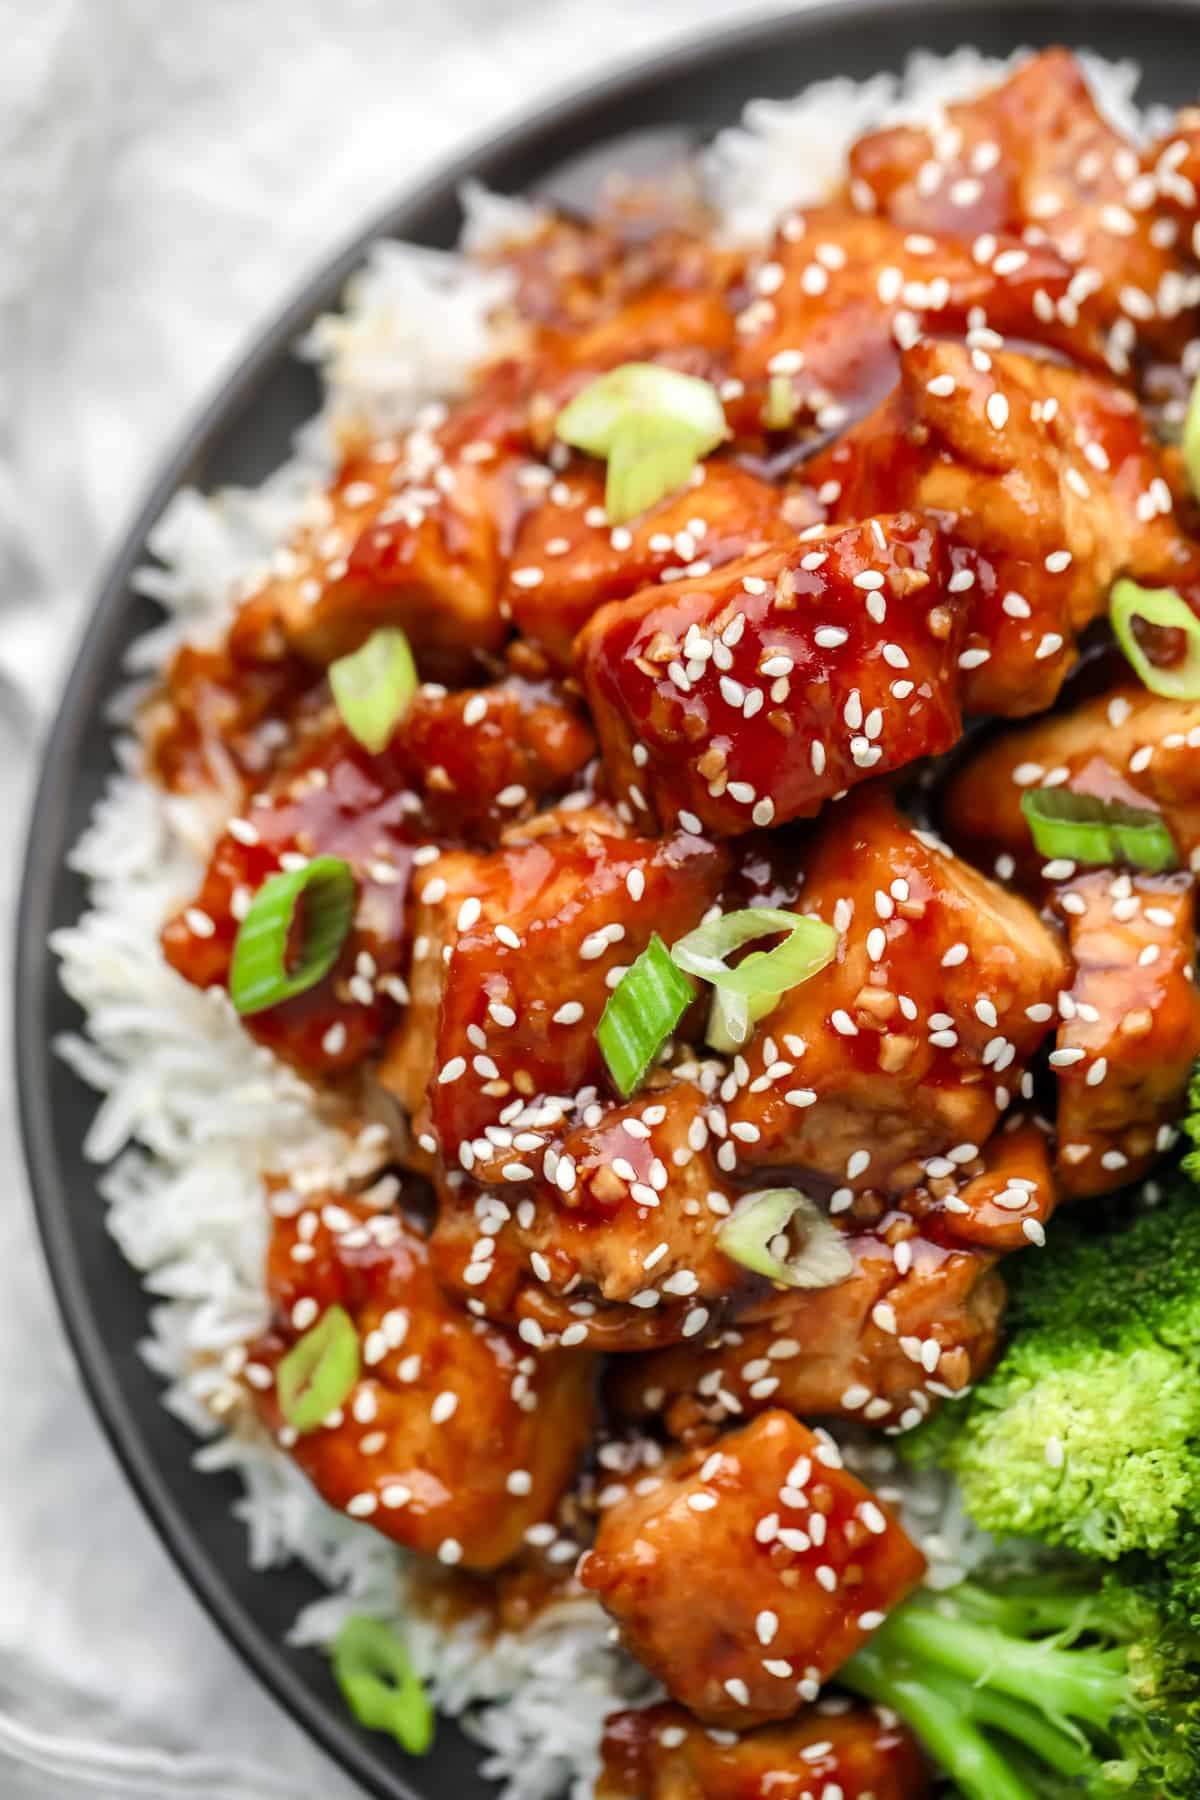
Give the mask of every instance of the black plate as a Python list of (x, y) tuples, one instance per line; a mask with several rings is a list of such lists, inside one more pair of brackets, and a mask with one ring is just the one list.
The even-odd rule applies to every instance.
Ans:
[(452, 245), (461, 222), (455, 190), (470, 175), (499, 190), (571, 196), (594, 179), (597, 165), (620, 166), (645, 154), (645, 133), (670, 126), (672, 138), (700, 138), (732, 120), (753, 95), (787, 97), (815, 78), (900, 67), (912, 47), (948, 51), (966, 40), (993, 54), (1060, 41), (1138, 60), (1146, 71), (1142, 95), (1177, 105), (1194, 98), (1200, 79), (1196, 0), (1088, 0), (967, 7), (958, 0), (893, 5), (840, 1), (707, 37), (567, 98), (469, 154), (376, 220), (294, 299), (191, 428), (152, 491), (103, 584), (47, 749), (27, 855), (17, 943), (15, 1041), (26, 1152), (44, 1245), (68, 1331), (99, 1416), (157, 1529), (211, 1615), (282, 1703), (368, 1791), (387, 1800), (480, 1800), (493, 1791), (476, 1774), (477, 1754), (454, 1728), (443, 1727), (432, 1757), (407, 1763), (387, 1741), (360, 1731), (344, 1712), (321, 1657), (285, 1646), (284, 1633), (317, 1584), (297, 1568), (257, 1574), (247, 1566), (243, 1529), (231, 1516), (237, 1481), (192, 1471), (193, 1438), (160, 1405), (158, 1383), (136, 1354), (147, 1327), (147, 1296), (105, 1232), (94, 1172), (79, 1151), (97, 1099), (51, 1053), (52, 1038), (80, 1023), (44, 948), (49, 932), (76, 919), (85, 904), (83, 885), (64, 863), (113, 767), (103, 702), (119, 682), (124, 649), (151, 621), (153, 608), (130, 591), (131, 572), (146, 558), (146, 534), (178, 487), (257, 482), (287, 456), (290, 434), (317, 406), (314, 377), (289, 355), (290, 345), (317, 313), (330, 307), (372, 237), (392, 235), (436, 246)]

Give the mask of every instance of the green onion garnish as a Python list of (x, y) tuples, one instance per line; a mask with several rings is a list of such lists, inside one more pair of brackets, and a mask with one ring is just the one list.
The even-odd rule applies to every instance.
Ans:
[(1029, 825), (1034, 844), (1041, 854), (1086, 865), (1107, 865), (1123, 863), (1155, 874), (1179, 867), (1177, 849), (1164, 818), (1154, 811), (1057, 788), (1038, 788), (1022, 793), (1021, 809)]
[(433, 1709), (400, 1639), (384, 1622), (366, 1615), (354, 1615), (343, 1624), (332, 1646), (332, 1673), (356, 1719), (368, 1729), (388, 1732), (413, 1756), (427, 1753), (433, 1741), (435, 1719)]
[(612, 370), (589, 383), (560, 413), (555, 427), (560, 440), (608, 462), (605, 505), (608, 522), (619, 525), (685, 485), (695, 465), (724, 439), (728, 429), (719, 395), (711, 383), (654, 363), (630, 362)]
[(1182, 454), (1193, 496), (1200, 502), (1200, 375), (1193, 384), (1186, 415), (1182, 439)]
[(692, 983), (676, 967), (660, 936), (653, 934), (649, 944), (622, 977), (611, 994), (596, 1031), (597, 1041), (616, 1085), (623, 1097), (628, 1098), (638, 1087), (696, 993)]
[(633, 415), (616, 435), (608, 457), (605, 508), (610, 523), (617, 524), (645, 512), (662, 498), (685, 487), (697, 460), (694, 436), (689, 431), (650, 415)]
[[(721, 1250), (740, 1265), (787, 1287), (815, 1289), (830, 1287), (848, 1278), (854, 1265), (843, 1237), (809, 1196), (792, 1187), (760, 1191), (743, 1197), (716, 1235)], [(797, 1221), (802, 1227), (801, 1242), (797, 1248), (787, 1234)]]
[[(333, 966), (351, 925), (355, 901), (355, 883), (351, 868), (340, 858), (325, 856), (313, 859), (300, 870), (280, 872), (265, 880), (241, 923), (235, 943), (229, 980), (229, 993), (237, 1011), (245, 1016), (275, 1005), (317, 984)], [(289, 947), (298, 908), (300, 941), (293, 966), (288, 968)]]
[(774, 374), (768, 380), (766, 401), (762, 413), (762, 423), (767, 430), (785, 430), (791, 427), (797, 415), (797, 402), (792, 380), (788, 375)]
[(331, 663), (327, 672), (330, 686), (339, 714), (354, 738), (373, 754), (381, 752), (408, 711), (420, 681), (406, 635), (399, 628), (384, 627), (373, 632), (360, 649)]
[(360, 1369), (359, 1338), (352, 1320), (342, 1307), (334, 1304), (289, 1350), (276, 1367), (276, 1383), (279, 1406), (286, 1423), (301, 1434), (315, 1430), (345, 1401), (358, 1380)]
[[(1127, 578), (1115, 583), (1110, 599), (1110, 617), (1114, 632), (1126, 657), (1145, 687), (1157, 695), (1184, 700), (1200, 699), (1200, 620), (1175, 589), (1147, 589)], [(1137, 617), (1152, 625), (1183, 632), (1186, 639), (1186, 652), (1181, 662), (1166, 667), (1151, 663), (1138, 643), (1133, 631), (1133, 621)]]
[[(779, 909), (747, 908), (704, 923), (672, 946), (671, 957), (679, 967), (712, 983), (717, 989), (707, 1031), (709, 1043), (718, 1050), (733, 1051), (746, 1041), (752, 1025), (771, 1011), (784, 993), (819, 972), (834, 958), (839, 940), (838, 933), (824, 922)], [(787, 932), (786, 940), (770, 951), (751, 953), (733, 968), (727, 965), (726, 957), (755, 938)]]

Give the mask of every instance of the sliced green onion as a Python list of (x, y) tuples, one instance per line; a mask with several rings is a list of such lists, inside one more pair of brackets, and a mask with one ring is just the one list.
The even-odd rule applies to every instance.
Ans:
[(617, 432), (608, 457), (604, 508), (609, 522), (615, 525), (636, 517), (667, 496), (685, 487), (697, 462), (695, 435), (687, 429), (649, 415), (632, 415)]
[(1038, 788), (1022, 793), (1021, 806), (1037, 850), (1045, 856), (1066, 858), (1084, 865), (1126, 864), (1155, 874), (1179, 867), (1178, 853), (1166, 821), (1155, 811), (1056, 788)]
[(1186, 415), (1182, 440), (1182, 454), (1193, 496), (1200, 502), (1200, 376), (1198, 376), (1192, 388)]
[(616, 1085), (623, 1097), (628, 1098), (638, 1087), (696, 993), (693, 985), (676, 967), (660, 936), (653, 934), (649, 944), (622, 977), (611, 994), (596, 1031), (597, 1041)]
[(354, 1615), (343, 1624), (332, 1646), (333, 1674), (355, 1718), (368, 1729), (388, 1732), (413, 1756), (427, 1753), (433, 1741), (435, 1720), (433, 1709), (401, 1639), (384, 1622), (366, 1615)]
[(767, 397), (762, 413), (762, 423), (767, 430), (785, 430), (791, 427), (797, 415), (797, 402), (792, 380), (788, 375), (776, 374), (768, 378)]
[[(796, 1188), (762, 1190), (743, 1198), (716, 1234), (721, 1251), (740, 1265), (787, 1287), (813, 1289), (828, 1288), (848, 1278), (854, 1265), (844, 1238), (810, 1197)], [(798, 1221), (802, 1229), (800, 1246), (796, 1248), (788, 1234)]]
[(607, 461), (606, 514), (611, 524), (625, 522), (685, 485), (697, 463), (726, 438), (727, 426), (720, 398), (713, 384), (658, 364), (631, 361), (598, 377), (571, 400), (558, 416), (556, 430), (560, 440)]
[[(1110, 599), (1110, 617), (1114, 632), (1126, 657), (1145, 687), (1157, 695), (1185, 700), (1200, 700), (1200, 620), (1175, 589), (1147, 589), (1127, 578), (1115, 583)], [(1184, 632), (1186, 640), (1186, 652), (1182, 661), (1168, 667), (1151, 663), (1137, 641), (1132, 628), (1135, 617), (1152, 625)]]
[(333, 1304), (280, 1360), (275, 1374), (279, 1406), (286, 1423), (301, 1434), (318, 1429), (327, 1417), (343, 1404), (358, 1380), (360, 1369), (359, 1338), (352, 1320), (341, 1306)]
[(556, 429), (561, 440), (600, 458), (608, 457), (620, 429), (631, 416), (649, 416), (692, 431), (701, 455), (716, 447), (726, 435), (726, 423), (720, 397), (711, 383), (655, 363), (630, 362), (605, 373), (588, 384), (559, 414)]
[[(752, 1025), (771, 1011), (785, 992), (819, 972), (834, 958), (839, 940), (838, 933), (824, 922), (779, 909), (748, 908), (704, 923), (672, 946), (671, 957), (679, 967), (712, 983), (717, 989), (708, 1029), (708, 1040), (717, 1050), (732, 1051), (747, 1041)], [(756, 938), (787, 933), (785, 941), (770, 951), (751, 953), (733, 968), (725, 960), (732, 952)]]
[[(317, 984), (333, 966), (349, 930), (355, 905), (355, 880), (349, 865), (340, 858), (326, 856), (313, 859), (301, 869), (276, 873), (263, 883), (241, 923), (235, 943), (228, 988), (236, 1010), (245, 1016), (269, 1008)], [(298, 908), (300, 941), (294, 966), (288, 967), (289, 947)]]
[(353, 737), (373, 754), (381, 752), (408, 711), (420, 681), (406, 635), (399, 628), (384, 627), (373, 632), (360, 649), (329, 664), (328, 679), (339, 714)]

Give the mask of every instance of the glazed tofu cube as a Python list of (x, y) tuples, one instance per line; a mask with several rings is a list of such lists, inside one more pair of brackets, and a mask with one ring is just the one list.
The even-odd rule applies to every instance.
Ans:
[(984, 1250), (1009, 1251), (1044, 1242), (1044, 1230), (1060, 1198), (1045, 1122), (1010, 1112), (976, 1158), (964, 1164), (949, 1164), (948, 1159), (930, 1159), (921, 1185), (903, 1198), (904, 1211), (920, 1222), (923, 1231), (946, 1243), (974, 1246)]
[(296, 750), (217, 840), (199, 893), (166, 926), (161, 937), (167, 960), (198, 987), (226, 984), (240, 921), (257, 889), (293, 857), (335, 856), (348, 862), (359, 887), (354, 923), (334, 970), (311, 990), (244, 1020), (247, 1028), (285, 1059), (312, 1074), (344, 1073), (376, 1048), (404, 998), (410, 943), (407, 920), (410, 877), (422, 838), (454, 834), (491, 843), (549, 792), (566, 787), (592, 754), (592, 735), (578, 707), (551, 684), (510, 679), (476, 691), (422, 687), (390, 743), (377, 755), (362, 748), (327, 707), (305, 719)]
[[(1055, 300), (1068, 295), (1072, 266), (1054, 249), (999, 237), (987, 262), (976, 256), (971, 245), (949, 234), (911, 233), (884, 219), (833, 205), (806, 208), (783, 219), (764, 261), (752, 272), (750, 297), (737, 319), (737, 339), (729, 370), (744, 392), (728, 408), (736, 427), (745, 433), (791, 413), (790, 428), (836, 431), (874, 406), (895, 382), (899, 353), (927, 332), (958, 335), (984, 321), (996, 332), (1055, 333), (1055, 324), (1038, 326), (1034, 302), (1039, 292)], [(1097, 357), (1102, 347), (1093, 335), (1087, 347)]]
[[(506, 847), (485, 862), (478, 890), (461, 899), (448, 930), (435, 1073), (430, 1092), (432, 1127), (448, 1165), (468, 1172), (489, 1167), (497, 1155), (488, 1127), (538, 1130), (540, 1120), (556, 1124), (574, 1112), (579, 1091), (607, 1088), (609, 1077), (595, 1034), (616, 978), (646, 947), (655, 931), (669, 944), (695, 926), (720, 892), (729, 862), (727, 851), (686, 832), (663, 838), (618, 837), (585, 827)], [(444, 904), (435, 864), (420, 891), (433, 904)]]
[(1055, 901), (1066, 926), (1073, 971), (1051, 1061), (1058, 1078), (1058, 1180), (1067, 1196), (1090, 1195), (1121, 1187), (1145, 1173), (1178, 1136), (1175, 1124), (1183, 1108), (1192, 1067), (1200, 1048), (1200, 998), (1195, 983), (1196, 928), (1194, 879), (1187, 875), (1144, 875), (1103, 869), (1079, 875), (1059, 888)]
[(783, 1165), (817, 1172), (853, 1192), (868, 1188), (899, 1194), (919, 1183), (927, 1159), (952, 1152), (968, 1161), (987, 1140), (1020, 1084), (1025, 1063), (1042, 1042), (1067, 967), (1060, 940), (1031, 907), (901, 819), (890, 799), (876, 789), (839, 805), (813, 844), (799, 904), (840, 932), (838, 954), (823, 971), (792, 989), (756, 1029), (739, 1066), (721, 1090), (729, 1132), (722, 1167)]
[(508, 828), (502, 835), (504, 854), (486, 855), (446, 848), (433, 858), (427, 845), (415, 883), (411, 909), (412, 956), (408, 978), (409, 1000), (388, 1040), (378, 1072), (380, 1081), (400, 1102), (424, 1143), (424, 1156), (431, 1158), (438, 1147), (430, 1125), (429, 1095), (438, 1059), (438, 1028), (450, 960), (458, 937), (460, 912), (467, 901), (477, 901), (488, 916), (502, 920), (513, 901), (512, 878), (516, 852), (544, 839), (626, 837), (629, 830), (609, 807), (551, 808)]
[(933, 1793), (933, 1775), (915, 1739), (900, 1721), (879, 1711), (838, 1700), (809, 1708), (787, 1723), (739, 1735), (702, 1728), (683, 1708), (669, 1704), (616, 1714), (606, 1721), (602, 1750), (603, 1766), (595, 1800), (813, 1800), (838, 1794), (842, 1800), (924, 1800)]
[(665, 276), (627, 286), (625, 293), (597, 306), (589, 323), (563, 332), (547, 329), (538, 339), (539, 391), (551, 395), (559, 407), (593, 375), (629, 361), (656, 361), (709, 380), (717, 377), (726, 364), (733, 333), (733, 316), (723, 291), (734, 266), (728, 255), (696, 241), (683, 249), (677, 268)]
[(850, 1276), (833, 1287), (782, 1294), (769, 1316), (646, 1356), (620, 1360), (611, 1371), (608, 1395), (617, 1412), (642, 1419), (662, 1418), (672, 1436), (684, 1438), (779, 1407), (805, 1417), (844, 1417), (879, 1427), (911, 1429), (942, 1399), (959, 1391), (989, 1368), (997, 1347), (1006, 1294), (992, 1254), (934, 1241), (907, 1212), (887, 1212), (873, 1228), (847, 1226), (846, 1244), (853, 1260)]
[(972, 352), (959, 343), (929, 340), (905, 352), (899, 387), (877, 411), (811, 462), (808, 478), (829, 498), (833, 517), (850, 520), (881, 504), (929, 512), (940, 521), (951, 548), (954, 590), (962, 594), (967, 616), (961, 655), (965, 711), (1019, 715), (1051, 705), (1075, 656), (1078, 632), (1106, 609), (1114, 580), (1127, 573), (1149, 585), (1196, 585), (1199, 553), (1177, 524), (1159, 453), (1148, 434), (1135, 397), (1112, 380), (1009, 351)]
[(696, 1336), (732, 1305), (749, 1306), (769, 1287), (723, 1254), (716, 1235), (737, 1197), (715, 1166), (705, 1094), (692, 1082), (664, 1078), (621, 1106), (589, 1108), (589, 1121), (554, 1127), (537, 1124), (538, 1106), (481, 1142), (472, 1183), (445, 1190), (431, 1244), (439, 1277), (452, 1291), (481, 1300), (490, 1316), (530, 1322), (541, 1331), (567, 1333), (566, 1341), (608, 1351), (643, 1349)]
[(1069, 708), (993, 737), (952, 776), (942, 796), (942, 820), (950, 838), (969, 855), (1033, 882), (1046, 860), (1036, 849), (1021, 808), (1022, 795), (1029, 789), (1049, 784), (1161, 813), (1184, 862), (1195, 861), (1200, 839), (1200, 703), (1156, 696), (1139, 683), (1130, 682)]
[(428, 679), (461, 680), (483, 656), (500, 648), (509, 630), (500, 605), (505, 545), (515, 522), (522, 458), (518, 452), (489, 438), (493, 410), (484, 402), (460, 410), (446, 427), (415, 427), (399, 446), (348, 458), (328, 492), (318, 496), (290, 546), (275, 558), (265, 579), (246, 597), (230, 637), (237, 648), (265, 653), (276, 640), (322, 666), (358, 647), (378, 626), (399, 626), (409, 637), (421, 674)]
[[(778, 542), (795, 540), (787, 512), (796, 506), (775, 487), (731, 463), (712, 461), (699, 465), (697, 480), (624, 525), (609, 526), (604, 512), (604, 479), (592, 464), (581, 465), (558, 479), (524, 517), (516, 535), (503, 602), (523, 636), (544, 648), (560, 668), (570, 668), (575, 637), (600, 606), (701, 562), (712, 570)], [(810, 524), (811, 516), (798, 516), (798, 523)]]
[[(443, 1294), (432, 1273), (426, 1244), (396, 1211), (337, 1194), (292, 1199), (284, 1217), (279, 1194), (267, 1270), (267, 1287), (276, 1309), (276, 1328), (253, 1354), (252, 1367), (272, 1369), (290, 1345), (334, 1304), (346, 1309), (359, 1334), (360, 1377), (343, 1405), (323, 1425), (299, 1435), (285, 1431), (281, 1440), (326, 1501), (409, 1548), (470, 1569), (492, 1570), (521, 1551), (527, 1529), (551, 1517), (591, 1431), (593, 1362), (586, 1353), (554, 1351), (538, 1357), (513, 1334), (471, 1317)], [(284, 1427), (275, 1386), (259, 1383), (252, 1388), (262, 1414), (277, 1433)]]
[(623, 1643), (665, 1685), (669, 1694), (707, 1724), (742, 1729), (774, 1719), (789, 1719), (866, 1640), (888, 1612), (920, 1582), (924, 1557), (866, 1487), (844, 1469), (834, 1444), (787, 1414), (775, 1410), (721, 1440), (711, 1451), (683, 1452), (665, 1466), (659, 1486), (615, 1505), (603, 1519), (593, 1548), (581, 1564), (580, 1577), (619, 1623)]
[(906, 515), (881, 518), (727, 566), (716, 573), (648, 589), (595, 614), (578, 642), (581, 667), (613, 789), (641, 816), (730, 835), (814, 814), (840, 791), (949, 747), (960, 734), (957, 601), (948, 596), (937, 528)]
[[(1128, 369), (1137, 342), (1175, 355), (1190, 333), (1189, 312), (1196, 299), (1184, 234), (1163, 230), (1180, 198), (1180, 169), (1191, 148), (1185, 127), (1182, 154), (1163, 147), (1143, 154), (1108, 122), (1093, 99), (1080, 64), (1069, 50), (1055, 48), (1028, 59), (1006, 81), (969, 100), (945, 107), (939, 131), (900, 125), (866, 135), (850, 150), (849, 168), (855, 196), (910, 233), (949, 231), (972, 240), (995, 269), (999, 234), (1011, 233), (1059, 251), (1078, 272), (1069, 292), (1040, 308), (1031, 337), (1053, 328), (1072, 330), (1083, 349), (1102, 331), (1113, 368)], [(1185, 213), (1196, 202), (1184, 189)]]

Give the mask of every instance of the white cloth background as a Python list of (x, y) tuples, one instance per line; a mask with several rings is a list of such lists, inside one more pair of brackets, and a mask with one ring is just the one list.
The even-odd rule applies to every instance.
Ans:
[[(737, 0), (129, 0), (0, 0), (0, 666), (31, 698), (36, 722), (45, 723), (97, 576), (160, 457), (188, 414), (305, 272), (369, 213), (455, 147), (542, 96), (675, 36), (763, 8)], [(5, 1070), (0, 1165), (6, 1178), (0, 1213), (0, 1727), (0, 1800), (195, 1796), (197, 1800), (350, 1800), (351, 1788), (245, 1674), (164, 1556), (90, 1415), (59, 1328), (32, 1233)], [(10, 836), (0, 860), (0, 903), (9, 917), (18, 864), (18, 825), (36, 752), (28, 717), (0, 689), (0, 810)]]

